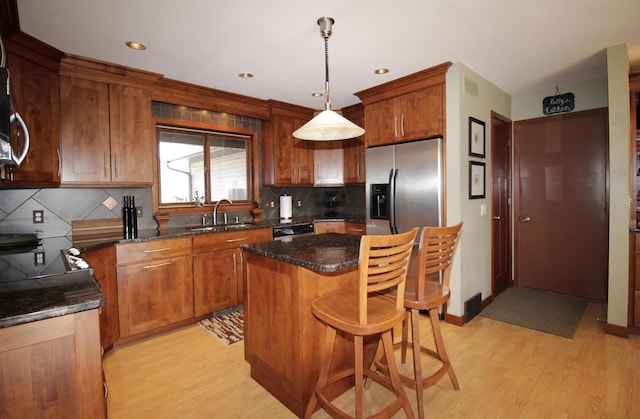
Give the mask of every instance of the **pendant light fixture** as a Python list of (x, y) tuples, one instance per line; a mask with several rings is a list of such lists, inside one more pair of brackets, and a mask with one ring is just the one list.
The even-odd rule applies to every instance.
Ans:
[(304, 140), (321, 141), (327, 141), (348, 139), (360, 136), (365, 133), (364, 129), (353, 123), (331, 109), (331, 104), (329, 90), (328, 42), (332, 32), (332, 26), (335, 22), (333, 18), (329, 17), (320, 17), (317, 22), (320, 27), (321, 36), (324, 38), (325, 46), (325, 109), (300, 128), (293, 133), (294, 137)]

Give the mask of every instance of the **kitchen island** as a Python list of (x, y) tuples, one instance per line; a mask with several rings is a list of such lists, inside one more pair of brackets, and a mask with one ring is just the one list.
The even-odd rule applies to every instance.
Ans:
[[(311, 314), (311, 302), (317, 297), (347, 289), (358, 289), (358, 262), (361, 236), (331, 233), (317, 235), (299, 236), (288, 240), (242, 245), (245, 295), (245, 357), (251, 366), (251, 376), (293, 412), (301, 417), (314, 389), (319, 374), (326, 327)], [(353, 344), (347, 339), (338, 337), (333, 368), (343, 369), (353, 365)], [(346, 380), (335, 387), (335, 397), (352, 385), (352, 381)], [(369, 342), (367, 353), (372, 357), (375, 350), (375, 342)]]

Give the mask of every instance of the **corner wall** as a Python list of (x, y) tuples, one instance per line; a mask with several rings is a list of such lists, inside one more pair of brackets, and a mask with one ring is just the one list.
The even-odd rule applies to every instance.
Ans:
[[(490, 160), (491, 146), (491, 112), (494, 111), (507, 118), (511, 118), (511, 99), (508, 94), (461, 63), (457, 62), (450, 67), (446, 77), (446, 125), (447, 129), (446, 146), (446, 218), (448, 226), (464, 220), (463, 231), (454, 261), (451, 279), (451, 298), (447, 311), (454, 316), (464, 316), (464, 302), (480, 291), (484, 300), (491, 294), (491, 201), (490, 184), (491, 164)], [(468, 134), (469, 116), (485, 122), (485, 159), (468, 156)], [(470, 160), (486, 163), (485, 199), (469, 199), (468, 173)], [(486, 206), (486, 212), (481, 216), (482, 206)]]

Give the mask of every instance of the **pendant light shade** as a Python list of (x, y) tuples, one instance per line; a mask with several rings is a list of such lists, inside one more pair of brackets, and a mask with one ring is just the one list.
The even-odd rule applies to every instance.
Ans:
[(293, 136), (302, 140), (325, 141), (341, 140), (354, 138), (363, 135), (366, 130), (353, 123), (331, 109), (329, 89), (328, 45), (328, 40), (331, 34), (334, 19), (330, 17), (320, 17), (317, 22), (320, 27), (321, 35), (324, 39), (325, 43), (325, 109), (300, 128), (293, 132)]

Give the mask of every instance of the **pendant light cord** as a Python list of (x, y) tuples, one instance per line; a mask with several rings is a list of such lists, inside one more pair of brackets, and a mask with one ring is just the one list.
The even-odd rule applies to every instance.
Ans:
[(330, 106), (329, 85), (329, 70), (328, 57), (329, 59), (328, 50), (328, 43), (329, 35), (323, 35), (325, 43), (325, 110), (330, 110)]

